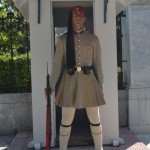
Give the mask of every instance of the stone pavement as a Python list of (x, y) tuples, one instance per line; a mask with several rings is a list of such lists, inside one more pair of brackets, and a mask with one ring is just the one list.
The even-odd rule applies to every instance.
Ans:
[(136, 135), (137, 138), (141, 141), (150, 149), (150, 134), (139, 134), (141, 135)]
[[(104, 146), (103, 149), (105, 150), (150, 150), (150, 149), (148, 149), (148, 147), (133, 134), (126, 128), (120, 128), (119, 132), (121, 139), (122, 137), (125, 141), (125, 144), (123, 145), (118, 146), (120, 147)], [(94, 150), (94, 147), (92, 146), (85, 146), (87, 147), (83, 146), (85, 147), (69, 147), (68, 150)], [(50, 148), (53, 150), (59, 150), (59, 148)], [(147, 140), (148, 142), (148, 137)], [(150, 138), (149, 139), (150, 141)]]
[[(109, 145), (103, 147), (104, 150), (150, 150), (147, 146), (149, 144), (150, 140), (150, 135), (140, 135), (136, 136), (131, 133), (128, 129), (129, 128), (120, 128), (119, 133), (120, 131), (120, 137), (124, 139), (125, 140), (125, 144), (118, 147), (112, 147), (111, 145), (107, 146)], [(21, 132), (23, 133), (18, 133), (15, 137), (11, 136), (0, 136), (0, 150), (23, 150), (27, 150), (27, 146), (30, 141), (32, 141), (32, 132)], [(69, 147), (68, 150), (94, 150), (94, 146), (81, 146), (79, 147)], [(59, 150), (59, 148), (51, 148), (51, 150)], [(145, 137), (146, 141), (144, 139)], [(34, 149), (29, 149), (32, 150)], [(145, 141), (145, 145), (144, 143)], [(8, 149), (6, 148), (8, 147)], [(44, 150), (43, 148), (42, 150)], [(8, 146), (9, 145), (9, 148)]]
[(7, 148), (10, 144), (14, 137), (13, 135), (4, 135), (2, 136), (1, 134), (0, 139), (0, 150), (6, 150)]

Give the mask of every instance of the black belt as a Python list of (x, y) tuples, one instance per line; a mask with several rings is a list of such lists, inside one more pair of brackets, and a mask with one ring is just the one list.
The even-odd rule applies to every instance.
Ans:
[(82, 67), (68, 67), (67, 70), (69, 75), (73, 75), (74, 73), (79, 72), (80, 73), (81, 72), (85, 74), (86, 75), (90, 74), (90, 70), (93, 69), (92, 66), (84, 66)]

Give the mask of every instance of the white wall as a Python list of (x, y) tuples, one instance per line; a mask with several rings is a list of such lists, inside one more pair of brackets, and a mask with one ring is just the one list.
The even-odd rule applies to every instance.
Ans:
[(32, 131), (32, 104), (31, 93), (16, 93), (10, 94), (12, 93), (7, 93), (5, 94), (0, 94), (0, 135), (7, 135), (16, 134), (17, 132), (28, 131)]
[(136, 5), (131, 5), (128, 7), (129, 25), (129, 31), (130, 55), (129, 60), (130, 58), (130, 81), (131, 79), (129, 90), (129, 126), (132, 132), (136, 134), (149, 134), (150, 132), (150, 116), (149, 118), (150, 110), (150, 58), (150, 14), (150, 4), (134, 4)]
[(48, 60), (49, 64), (49, 73), (50, 71), (51, 52), (51, 37), (50, 18), (50, 4), (48, 0), (42, 0), (41, 3), (41, 22), (39, 25), (37, 22), (38, 15), (37, 4), (37, 0), (30, 0), (29, 3), (29, 8), (30, 16), (29, 14), (30, 22), (30, 27), (31, 47), (31, 53), (32, 59), (31, 63), (32, 71), (32, 96), (33, 124), (33, 137), (34, 141), (38, 142), (42, 142), (43, 146), (45, 145), (45, 140), (46, 114), (46, 101), (44, 97), (44, 88), (46, 87), (46, 83), (47, 63)]
[(133, 1), (136, 1), (134, 0), (116, 0), (116, 8), (117, 6), (116, 11), (116, 15), (117, 15), (124, 9)]
[[(94, 13), (95, 20), (94, 22), (96, 35), (99, 37), (101, 45), (102, 50), (104, 78), (104, 82), (105, 86), (104, 89), (105, 91), (106, 105), (101, 107), (101, 117), (103, 128), (104, 144), (112, 143), (112, 139), (119, 139), (118, 116), (118, 103), (117, 80), (117, 67), (116, 36), (116, 7), (115, 0), (109, 1), (108, 6), (108, 19), (107, 24), (103, 24), (103, 1), (95, 0), (94, 5), (95, 10)], [(50, 4), (49, 0), (41, 0), (41, 23), (37, 25), (37, 0), (29, 1), (29, 9), (30, 13), (29, 18), (30, 18), (31, 40), (31, 53), (32, 59), (31, 63), (32, 71), (32, 89), (33, 111), (33, 130), (34, 140), (37, 141), (42, 142), (42, 145), (45, 146), (45, 118), (46, 102), (44, 99), (44, 93), (43, 91), (45, 87), (46, 83), (45, 79), (46, 75), (46, 65), (47, 61), (51, 62), (51, 37), (50, 10)], [(87, 1), (83, 0), (81, 1)]]
[(105, 25), (103, 22), (103, 1), (97, 0), (96, 0), (94, 4), (95, 10), (94, 15), (95, 13), (95, 34), (99, 37), (102, 51), (102, 60), (104, 79), (104, 90), (106, 102), (106, 105), (101, 107), (101, 117), (103, 128), (104, 143), (110, 143), (112, 139), (116, 139), (119, 137), (118, 116), (118, 101), (117, 80), (117, 60), (116, 39), (116, 1), (114, 0), (109, 1), (108, 5), (108, 9), (107, 22)]

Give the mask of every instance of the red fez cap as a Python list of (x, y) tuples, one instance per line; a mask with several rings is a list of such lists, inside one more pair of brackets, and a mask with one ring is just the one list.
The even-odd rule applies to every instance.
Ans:
[(71, 11), (72, 9), (72, 13), (77, 12), (85, 13), (85, 8), (80, 6), (76, 6), (72, 7)]

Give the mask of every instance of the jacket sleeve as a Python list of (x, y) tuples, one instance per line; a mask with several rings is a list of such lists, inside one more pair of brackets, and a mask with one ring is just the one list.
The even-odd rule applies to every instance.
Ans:
[(104, 87), (103, 82), (103, 77), (102, 64), (101, 51), (100, 44), (98, 39), (99, 38), (95, 36), (95, 39), (93, 44), (94, 52), (93, 64), (95, 75), (99, 84), (101, 89), (103, 90), (103, 85)]
[(63, 43), (62, 38), (59, 38), (58, 43), (57, 47), (56, 45), (56, 50), (55, 55), (53, 59), (52, 65), (52, 69), (50, 79), (50, 88), (54, 90), (55, 88), (55, 86), (60, 75), (61, 70), (62, 68), (64, 55), (63, 57), (64, 53), (63, 52)]

